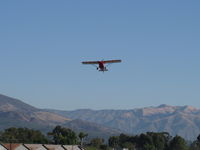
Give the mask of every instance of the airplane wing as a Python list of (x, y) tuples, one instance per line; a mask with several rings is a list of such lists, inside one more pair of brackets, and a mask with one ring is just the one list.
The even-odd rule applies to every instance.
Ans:
[(82, 62), (82, 64), (99, 64), (99, 61), (84, 61), (86, 62)]
[(103, 63), (120, 63), (122, 61), (120, 60), (105, 60), (107, 61), (103, 61)]

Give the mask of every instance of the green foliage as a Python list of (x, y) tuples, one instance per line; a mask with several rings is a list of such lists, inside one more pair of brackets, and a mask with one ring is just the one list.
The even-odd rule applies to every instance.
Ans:
[(150, 144), (146, 144), (144, 145), (142, 150), (157, 150), (154, 145)]
[(104, 144), (102, 145), (100, 145), (99, 149), (102, 150), (110, 150), (110, 147), (108, 145)]
[(159, 133), (149, 132), (146, 134), (150, 136), (152, 140), (152, 144), (155, 148), (155, 150), (164, 150), (166, 145), (168, 141), (168, 139), (165, 134), (166, 133)]
[(75, 132), (70, 129), (59, 126), (56, 126), (53, 130), (53, 131), (48, 133), (48, 135), (53, 137), (53, 142), (54, 144), (73, 145), (78, 143), (78, 139)]
[(188, 150), (189, 149), (186, 142), (183, 138), (179, 136), (175, 136), (170, 142), (169, 146), (169, 150)]
[(125, 148), (127, 148), (129, 150), (134, 150), (135, 149), (135, 145), (133, 143), (129, 142), (125, 142), (122, 147)]
[(84, 149), (87, 150), (112, 150), (112, 148), (105, 144), (101, 144), (103, 145), (95, 146), (91, 145), (89, 146), (85, 146)]
[(48, 140), (40, 131), (26, 128), (16, 128), (12, 127), (12, 128), (5, 129), (5, 131), (3, 132), (1, 132), (0, 137), (0, 141), (3, 142), (7, 143), (11, 142), (20, 143), (39, 143), (43, 144), (48, 143)]
[(119, 137), (115, 136), (113, 136), (109, 138), (108, 141), (109, 146), (115, 148), (119, 147)]
[(104, 139), (100, 138), (93, 138), (90, 143), (90, 145), (95, 147), (98, 148), (99, 148), (101, 144), (102, 146), (104, 142)]
[(91, 146), (87, 146), (83, 148), (86, 150), (97, 150), (98, 148)]
[[(53, 130), (53, 131), (48, 133), (48, 135), (52, 137), (52, 138), (51, 142), (45, 135), (43, 135), (40, 131), (26, 128), (14, 128), (14, 127), (3, 130), (5, 131), (0, 132), (0, 142), (7, 143), (30, 143), (30, 144), (34, 143), (45, 144), (49, 143), (60, 144), (73, 145), (78, 143), (78, 139), (75, 132), (70, 129), (64, 128), (60, 126), (56, 126)], [(86, 134), (81, 133), (80, 136), (82, 138), (88, 135)]]
[(79, 136), (78, 134), (80, 141), (82, 147), (83, 145), (83, 139), (88, 136), (88, 134), (81, 132), (80, 131)]
[[(108, 140), (108, 145), (104, 143), (104, 139), (100, 138), (94, 138), (92, 139), (87, 147), (84, 147), (84, 149), (89, 150), (109, 150), (113, 148), (115, 149), (126, 148), (130, 150), (186, 150), (200, 150), (200, 134), (197, 138), (189, 147), (186, 142), (182, 137), (178, 136), (173, 137), (173, 138), (166, 132), (157, 133), (153, 132), (146, 132), (148, 133), (143, 133), (139, 135), (131, 136), (125, 134), (121, 134), (118, 136), (111, 136)], [(77, 136), (75, 132), (70, 129), (59, 126), (56, 126), (52, 131), (47, 134), (52, 137), (51, 141), (47, 139), (47, 137), (40, 132), (41, 131), (25, 128), (12, 128), (4, 129), (6, 130), (0, 132), (0, 142), (7, 143), (13, 142), (18, 143), (34, 143), (45, 144), (50, 143), (68, 145), (73, 145), (78, 143), (78, 136), (82, 144), (84, 138), (89, 135), (88, 134), (81, 132)]]
[[(156, 132), (146, 132), (148, 133), (143, 133), (139, 135), (133, 136), (126, 135), (124, 134), (120, 134), (120, 136), (113, 136), (109, 138), (108, 142), (110, 147), (115, 148), (127, 148), (130, 150), (136, 150), (134, 149), (141, 150), (188, 150), (188, 147), (184, 139), (178, 136), (177, 136), (172, 139), (172, 137), (166, 132), (154, 133)], [(199, 140), (200, 140), (200, 137), (199, 135)], [(198, 148), (197, 150), (199, 150)]]

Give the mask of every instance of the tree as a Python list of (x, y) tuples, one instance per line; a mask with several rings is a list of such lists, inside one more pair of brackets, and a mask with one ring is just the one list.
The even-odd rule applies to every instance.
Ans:
[(108, 145), (104, 144), (102, 145), (100, 145), (99, 149), (102, 150), (110, 150), (110, 147)]
[(119, 137), (115, 136), (113, 136), (109, 138), (108, 142), (109, 146), (113, 148), (117, 148), (119, 145)]
[(39, 143), (44, 144), (48, 143), (48, 141), (47, 137), (43, 135), (40, 131), (26, 128), (16, 128), (12, 127), (7, 129), (6, 129), (1, 133), (0, 137), (0, 141), (3, 142), (8, 142), (11, 143), (9, 142), (23, 143), (21, 142), (26, 143)]
[(135, 149), (135, 145), (133, 143), (129, 142), (125, 142), (122, 146), (124, 147), (122, 148), (127, 148), (129, 150), (134, 150)]
[(56, 126), (53, 130), (53, 131), (48, 133), (48, 135), (52, 136), (53, 138), (53, 143), (56, 144), (61, 144), (65, 145), (63, 144), (72, 145), (77, 144), (78, 139), (75, 132), (70, 129), (59, 126)]
[(80, 131), (79, 136), (78, 134), (81, 144), (81, 148), (83, 145), (83, 139), (88, 136), (88, 134), (81, 132)]
[(188, 150), (188, 147), (185, 141), (182, 137), (178, 136), (176, 136), (170, 141), (169, 146), (169, 150)]
[(163, 133), (159, 133), (151, 132), (147, 132), (147, 136), (148, 134), (152, 139), (153, 144), (151, 145), (154, 145), (155, 149), (160, 150), (164, 150), (166, 145), (167, 140), (168, 140), (165, 135), (167, 134)]
[(129, 142), (130, 138), (131, 137), (125, 134), (120, 134), (119, 139), (119, 145), (122, 149), (124, 145), (124, 143)]
[(146, 134), (142, 134), (144, 133), (140, 134), (140, 136), (138, 138), (137, 147), (143, 149), (148, 149), (149, 150), (151, 146), (152, 149), (153, 141), (153, 140), (151, 136)]
[(93, 138), (90, 143), (91, 145), (97, 148), (101, 147), (99, 146), (102, 145), (104, 143), (104, 139), (100, 138)]
[(147, 142), (143, 147), (143, 149), (141, 150), (157, 150), (153, 144), (149, 144)]

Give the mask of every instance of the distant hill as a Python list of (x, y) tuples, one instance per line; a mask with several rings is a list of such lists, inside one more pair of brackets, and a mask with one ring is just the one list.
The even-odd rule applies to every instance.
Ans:
[(0, 125), (0, 129), (4, 129), (10, 127), (28, 127), (37, 129), (41, 129), (46, 130), (58, 124), (61, 124), (65, 122), (71, 120), (65, 117), (61, 116), (60, 116), (54, 113), (48, 112), (46, 112), (40, 109), (38, 109), (21, 101), (20, 100), (9, 97), (8, 96), (0, 95), (0, 118), (1, 122)]
[(13, 98), (0, 94), (0, 111), (8, 112), (10, 111), (14, 111), (23, 112), (30, 113), (38, 111), (39, 109), (36, 108), (21, 101), (17, 99)]
[(119, 132), (118, 131), (98, 124), (80, 120), (73, 120), (67, 117), (62, 116), (53, 112), (48, 112), (47, 110), (41, 109), (36, 108), (21, 101), (17, 99), (6, 96), (0, 94), (0, 130), (11, 127), (24, 127), (36, 129), (40, 130), (43, 132), (47, 132), (51, 130), (57, 125), (61, 125), (65, 127), (70, 128), (78, 132), (82, 131), (83, 132), (89, 133), (90, 137), (102, 136), (103, 137), (110, 137), (108, 136), (119, 134)]
[(176, 134), (180, 135), (189, 140), (192, 140), (197, 137), (200, 133), (200, 110), (195, 108), (191, 106), (177, 106), (161, 105), (157, 107), (149, 107), (137, 109), (127, 110), (95, 110), (85, 109), (70, 111), (48, 110), (51, 112), (53, 112), (63, 116), (68, 117), (72, 119), (81, 119), (86, 121), (93, 122), (112, 128), (119, 129), (125, 133), (134, 134), (143, 133), (149, 131), (161, 132), (165, 131), (170, 133), (172, 135), (176, 135)]
[(200, 133), (200, 109), (195, 108), (191, 106), (177, 106), (161, 105), (157, 107), (148, 107), (136, 109), (126, 110), (99, 110), (83, 109), (71, 111), (52, 110), (46, 109), (39, 109), (25, 103), (17, 99), (2, 95), (0, 95), (0, 130), (11, 127), (26, 127), (31, 128), (38, 129), (44, 132), (50, 131), (54, 127), (57, 125), (61, 125), (72, 129), (78, 132), (82, 131), (88, 133), (92, 137), (108, 137), (112, 135), (116, 135), (122, 133), (130, 134), (134, 134), (143, 133), (148, 131), (161, 132), (165, 131), (170, 133), (172, 136), (177, 134), (189, 140), (195, 139)]
[(76, 120), (69, 121), (63, 124), (63, 126), (65, 126), (78, 132), (81, 132), (88, 133), (89, 136), (90, 134), (89, 138), (100, 137), (107, 139), (109, 137), (113, 135), (118, 135), (123, 132), (121, 130), (117, 130), (109, 127), (105, 127), (104, 125), (100, 125), (95, 123), (87, 122), (89, 121), (85, 121), (78, 119), (74, 119)]

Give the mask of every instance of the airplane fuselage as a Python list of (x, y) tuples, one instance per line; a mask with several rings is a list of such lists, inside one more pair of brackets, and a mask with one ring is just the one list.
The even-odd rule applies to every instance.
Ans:
[(105, 66), (103, 62), (104, 61), (100, 61), (98, 62), (99, 66), (97, 69), (97, 70), (101, 71), (105, 72), (103, 71), (108, 71), (108, 70)]

